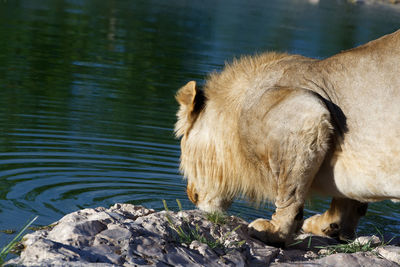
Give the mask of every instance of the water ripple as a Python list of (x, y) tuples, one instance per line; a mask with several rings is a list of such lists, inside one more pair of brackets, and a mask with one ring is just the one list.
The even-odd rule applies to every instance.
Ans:
[[(3, 187), (0, 192), (13, 207), (32, 212), (42, 216), (42, 222), (80, 208), (101, 205), (110, 205), (116, 202), (146, 203), (150, 206), (161, 207), (160, 194), (165, 198), (181, 198), (185, 188), (181, 177), (177, 171), (178, 166), (179, 148), (176, 144), (164, 144), (146, 141), (138, 141), (98, 136), (83, 136), (81, 132), (55, 130), (49, 129), (32, 129), (16, 128), (6, 134), (11, 138), (15, 149), (9, 152), (0, 152), (0, 180), (4, 181), (8, 186)], [(2, 202), (0, 209), (7, 208)], [(149, 127), (150, 130), (158, 127)]]

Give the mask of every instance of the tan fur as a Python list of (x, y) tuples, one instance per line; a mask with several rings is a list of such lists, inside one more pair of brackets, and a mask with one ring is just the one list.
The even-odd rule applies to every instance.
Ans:
[(312, 217), (305, 222), (303, 230), (324, 235), (351, 236), (362, 214), (352, 212), (365, 202), (387, 199), (400, 200), (400, 104), (400, 31), (357, 48), (320, 61), (295, 55), (268, 53), (250, 57), (244, 57), (227, 65), (221, 73), (212, 73), (201, 91), (192, 80), (178, 91), (176, 98), (180, 105), (175, 130), (177, 137), (181, 137), (181, 169), (188, 182), (187, 192), (190, 200), (203, 210), (211, 211), (227, 209), (236, 196), (243, 196), (255, 203), (270, 201), (275, 204), (276, 210), (271, 221), (259, 219), (250, 224), (251, 233), (263, 241), (273, 243), (286, 243), (302, 224), (302, 211), (306, 197), (313, 191), (335, 197), (331, 207), (324, 215)]

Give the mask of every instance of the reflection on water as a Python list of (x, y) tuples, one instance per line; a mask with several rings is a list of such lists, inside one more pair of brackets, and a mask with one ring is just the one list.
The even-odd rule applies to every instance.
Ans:
[[(400, 13), (385, 6), (350, 5), (340, 1), (324, 1), (314, 4), (299, 0), (251, 1), (194, 1), (174, 0), (106, 1), (58, 0), (37, 1), (21, 0), (0, 3), (0, 216), (0, 229), (12, 228), (25, 222), (33, 215), (39, 215), (38, 224), (49, 224), (67, 213), (81, 208), (111, 205), (116, 202), (128, 202), (162, 210), (162, 198), (173, 204), (178, 197), (186, 208), (193, 208), (185, 194), (185, 184), (178, 172), (179, 145), (173, 134), (173, 128), (177, 106), (174, 99), (175, 90), (191, 79), (202, 80), (207, 73), (221, 69), (225, 61), (236, 56), (269, 50), (287, 51), (322, 58), (372, 39), (400, 28)], [(374, 231), (373, 225), (391, 233), (399, 230), (398, 205), (384, 202), (372, 206), (360, 230)], [(230, 211), (248, 220), (271, 214), (272, 205), (257, 210), (248, 206), (242, 201), (237, 201)], [(325, 210), (329, 204), (328, 200), (318, 200), (309, 205), (308, 215)]]

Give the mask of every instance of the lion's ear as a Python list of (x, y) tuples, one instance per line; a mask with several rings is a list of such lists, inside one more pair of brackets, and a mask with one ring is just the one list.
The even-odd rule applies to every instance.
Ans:
[(176, 99), (180, 105), (180, 109), (177, 114), (178, 120), (175, 127), (175, 131), (177, 136), (181, 136), (187, 132), (193, 124), (197, 118), (205, 103), (205, 99), (203, 91), (197, 88), (195, 81), (190, 81), (177, 92)]
[(193, 107), (196, 94), (196, 82), (194, 81), (190, 81), (177, 92), (176, 99), (180, 105), (191, 106)]

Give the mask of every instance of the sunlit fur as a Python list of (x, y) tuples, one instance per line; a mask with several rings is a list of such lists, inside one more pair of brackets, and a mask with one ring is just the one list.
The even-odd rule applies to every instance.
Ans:
[[(231, 199), (238, 195), (242, 195), (249, 198), (256, 203), (274, 199), (277, 191), (275, 181), (266, 181), (267, 177), (251, 162), (245, 156), (243, 152), (243, 145), (238, 133), (240, 113), (248, 86), (254, 86), (254, 74), (261, 73), (268, 70), (271, 65), (282, 59), (293, 58), (297, 57), (284, 54), (269, 53), (254, 57), (245, 57), (226, 66), (223, 72), (211, 74), (204, 88), (206, 100), (206, 105), (193, 123), (189, 118), (190, 107), (186, 105), (181, 105), (177, 115), (178, 119), (175, 129), (177, 137), (182, 137), (181, 144), (181, 169), (189, 184), (195, 184), (197, 190), (210, 193), (215, 192), (227, 199)], [(261, 76), (259, 83), (265, 83)]]
[(400, 201), (400, 74), (400, 30), (374, 41), (323, 60), (317, 60), (295, 55), (269, 53), (243, 58), (226, 65), (222, 72), (210, 74), (202, 90), (192, 80), (178, 91), (176, 98), (180, 106), (175, 127), (176, 136), (181, 139), (181, 170), (188, 182), (187, 191), (190, 200), (203, 210), (210, 211), (227, 209), (235, 197), (242, 196), (257, 204), (267, 201), (274, 202), (276, 209), (271, 220), (257, 219), (249, 225), (250, 234), (266, 242), (286, 243), (301, 226), (305, 201), (311, 191), (334, 197), (330, 209), (322, 215), (317, 215), (305, 221), (303, 231), (323, 235), (348, 237), (353, 234), (359, 219), (366, 213), (367, 203), (387, 199)]

